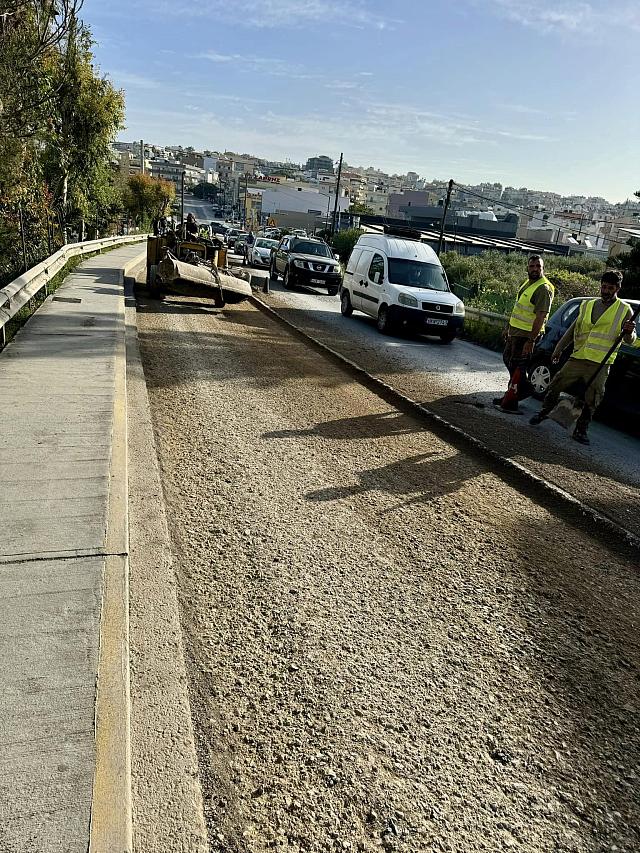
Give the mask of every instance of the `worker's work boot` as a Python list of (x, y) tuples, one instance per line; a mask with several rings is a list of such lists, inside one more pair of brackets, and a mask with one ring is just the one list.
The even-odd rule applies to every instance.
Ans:
[(539, 412), (531, 417), (529, 421), (530, 424), (536, 426), (540, 424), (547, 419), (547, 415), (541, 412)]
[(572, 438), (576, 441), (584, 445), (589, 445), (590, 443), (586, 430), (580, 428), (576, 426), (572, 434)]

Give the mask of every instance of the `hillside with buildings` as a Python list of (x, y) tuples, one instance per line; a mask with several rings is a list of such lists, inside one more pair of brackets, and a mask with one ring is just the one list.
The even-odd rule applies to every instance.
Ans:
[[(326, 155), (311, 156), (304, 164), (272, 161), (256, 156), (228, 151), (220, 152), (133, 142), (118, 142), (113, 145), (113, 155), (124, 175), (131, 175), (143, 169), (149, 175), (174, 182), (179, 193), (183, 179), (186, 190), (205, 184), (206, 194), (224, 214), (235, 215), (256, 226), (269, 220), (283, 227), (318, 227), (329, 220), (333, 210), (373, 215), (427, 229), (441, 226), (447, 179), (428, 180), (411, 171), (402, 175), (386, 173), (377, 168), (343, 164), (338, 185), (337, 165)], [(640, 200), (612, 204), (602, 197), (564, 196), (551, 191), (505, 186), (498, 182), (484, 182), (469, 187), (456, 184), (446, 216), (445, 227), (452, 234), (509, 239), (604, 257), (626, 251), (629, 238), (640, 237)], [(140, 158), (141, 144), (144, 148), (144, 158)]]

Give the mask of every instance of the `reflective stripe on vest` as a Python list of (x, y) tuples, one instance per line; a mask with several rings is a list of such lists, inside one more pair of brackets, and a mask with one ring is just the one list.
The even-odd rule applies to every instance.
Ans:
[[(571, 357), (575, 359), (580, 359), (601, 363), (619, 335), (631, 309), (626, 302), (616, 298), (612, 305), (607, 308), (594, 324), (591, 319), (593, 307), (597, 299), (586, 300), (581, 303), (574, 333), (574, 350)], [(615, 360), (617, 353), (617, 349), (608, 357), (607, 364), (612, 364)]]
[[(515, 328), (527, 331), (531, 331), (535, 322), (536, 312), (535, 306), (530, 302), (538, 287), (542, 285), (550, 292), (551, 302), (553, 302), (554, 294), (554, 285), (545, 277), (543, 276), (533, 283), (525, 282), (520, 290), (510, 318), (509, 325)], [(544, 328), (544, 323), (541, 330), (541, 332)]]

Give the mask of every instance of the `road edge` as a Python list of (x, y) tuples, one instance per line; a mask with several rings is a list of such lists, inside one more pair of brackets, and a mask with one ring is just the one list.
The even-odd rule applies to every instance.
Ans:
[(176, 581), (149, 399), (138, 339), (133, 278), (125, 280), (125, 314), (129, 427), (130, 579), (132, 679), (132, 785), (134, 828), (134, 849), (146, 853), (206, 853), (209, 849), (192, 718)]
[[(131, 774), (129, 646), (129, 534), (128, 489), (127, 376), (125, 338), (125, 309), (124, 293), (119, 303), (114, 364), (114, 404), (105, 547), (98, 671), (96, 686), (95, 719), (96, 762), (91, 805), (89, 853), (130, 853), (133, 849)], [(118, 269), (118, 282), (121, 287), (128, 271), (139, 267), (146, 254), (146, 248)]]
[(355, 362), (328, 346), (287, 319), (274, 308), (252, 293), (248, 300), (259, 309), (293, 332), (304, 341), (340, 365), (380, 397), (400, 410), (414, 415), (427, 422), (432, 430), (440, 437), (462, 450), (488, 460), (501, 469), (502, 476), (509, 484), (521, 490), (524, 482), (529, 487), (528, 495), (547, 509), (554, 511), (560, 509), (571, 523), (583, 529), (588, 525), (586, 532), (596, 536), (611, 548), (613, 537), (617, 546), (637, 559), (640, 548), (640, 538), (599, 511), (578, 499), (560, 487), (532, 472), (520, 463), (503, 456), (490, 448), (481, 441), (382, 380), (371, 374)]

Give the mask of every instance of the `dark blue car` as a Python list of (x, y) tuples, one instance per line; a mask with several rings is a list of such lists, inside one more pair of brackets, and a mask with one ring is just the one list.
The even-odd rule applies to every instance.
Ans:
[[(598, 413), (602, 419), (614, 414), (623, 415), (633, 422), (634, 427), (640, 427), (640, 346), (631, 347), (623, 344), (611, 369), (603, 402)], [(552, 366), (551, 359), (554, 348), (565, 332), (577, 317), (580, 304), (584, 298), (580, 297), (568, 300), (554, 312), (548, 320), (544, 334), (534, 350), (528, 372), (529, 379), (534, 389), (534, 396), (538, 399), (542, 399), (554, 374), (567, 361), (571, 354), (571, 347), (566, 349), (559, 364)], [(635, 309), (639, 303), (634, 300), (624, 300)], [(638, 334), (640, 338), (640, 317), (637, 322)]]

